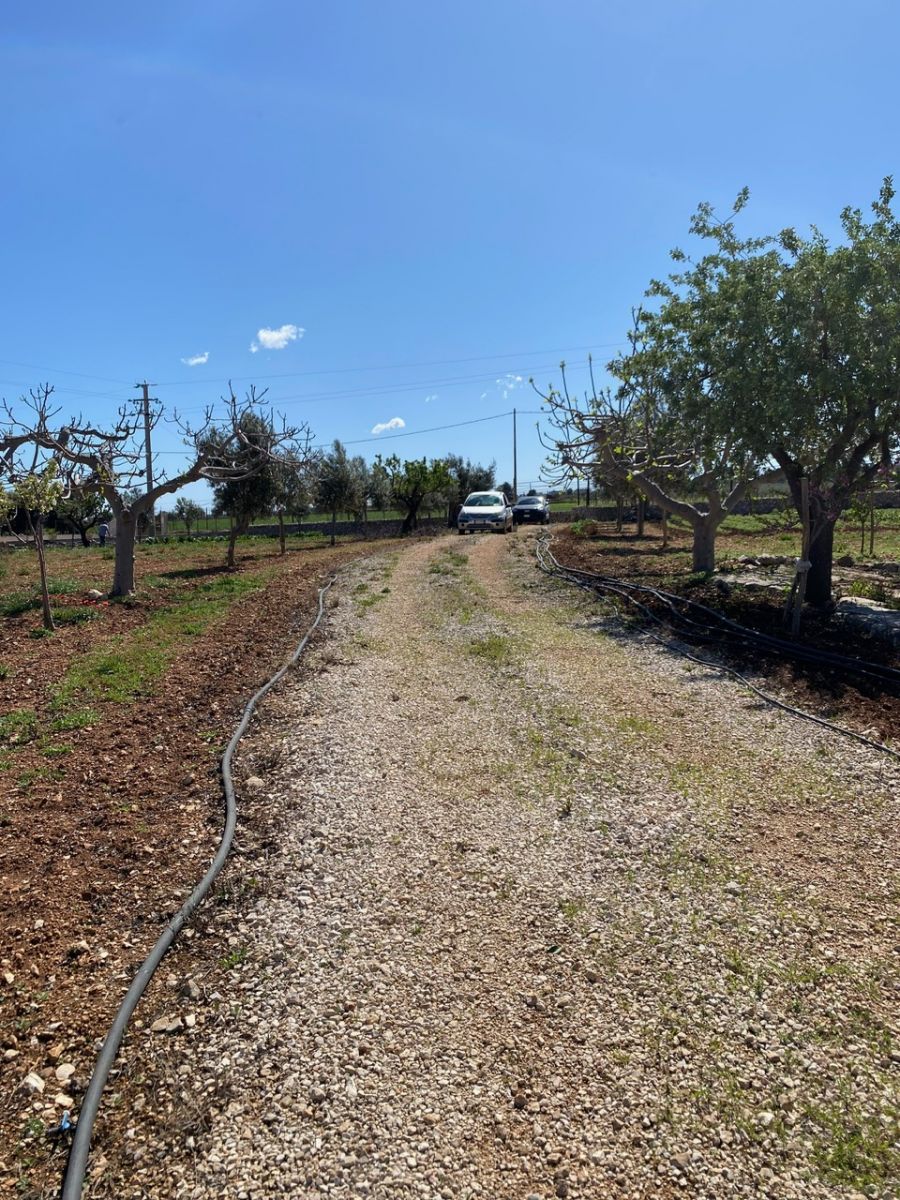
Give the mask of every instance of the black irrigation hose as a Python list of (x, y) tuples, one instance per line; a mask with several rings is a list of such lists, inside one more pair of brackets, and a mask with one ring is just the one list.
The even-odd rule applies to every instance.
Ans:
[(242, 718), (224, 753), (221, 766), (226, 808), (226, 821), (217, 853), (209, 869), (178, 913), (173, 917), (138, 971), (115, 1017), (97, 1059), (80, 1111), (61, 1189), (61, 1200), (80, 1200), (87, 1166), (92, 1133), (102, 1093), (115, 1060), (128, 1023), (152, 976), (177, 936), (206, 896), (229, 855), (236, 827), (237, 809), (231, 767), (233, 756), (259, 702), (299, 659), (324, 615), (324, 598), (334, 581), (330, 581), (319, 590), (317, 615), (309, 629), (287, 662), (253, 696), (246, 705)]
[[(761, 689), (736, 670), (724, 664), (695, 656), (675, 643), (667, 640), (648, 629), (648, 636), (665, 648), (701, 665), (720, 671), (736, 679), (767, 703), (797, 717), (854, 740), (886, 754), (900, 761), (900, 754), (889, 746), (782, 701)], [(545, 543), (540, 540), (537, 544), (537, 557), (540, 568), (551, 576), (564, 579), (595, 595), (601, 590), (617, 596), (634, 606), (648, 618), (662, 626), (665, 622), (627, 591), (633, 585), (589, 572), (562, 566)], [(637, 590), (651, 592), (656, 590), (636, 584)], [(592, 583), (578, 576), (592, 577)], [(544, 556), (550, 560), (553, 566), (548, 566)]]
[[(711, 640), (710, 631), (711, 622), (720, 626), (722, 635), (750, 645), (755, 649), (762, 650), (820, 667), (831, 668), (877, 680), (900, 690), (900, 670), (876, 663), (802, 645), (750, 629), (699, 602), (646, 585), (621, 580), (576, 568), (562, 567), (548, 549), (547, 553), (557, 568), (571, 575), (594, 581), (606, 590), (616, 590), (634, 602), (629, 593), (637, 591), (655, 597), (671, 610), (676, 621), (699, 630), (695, 640)], [(694, 621), (690, 617), (677, 613), (674, 606), (679, 603), (707, 617), (706, 623)]]

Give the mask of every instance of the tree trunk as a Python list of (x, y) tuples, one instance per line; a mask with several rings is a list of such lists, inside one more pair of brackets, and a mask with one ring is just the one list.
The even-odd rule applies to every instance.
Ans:
[(87, 533), (88, 527), (79, 526), (77, 530), (80, 536), (81, 543), (83, 547), (89, 547), (91, 543)]
[(401, 528), (401, 535), (405, 535), (411, 532), (416, 524), (416, 516), (417, 510), (411, 507), (407, 509)]
[(336, 542), (336, 529), (337, 511), (333, 509), (332, 516), (331, 534), (330, 543), (331, 546), (335, 546)]
[(56, 630), (53, 618), (48, 587), (43, 534), (43, 523), (40, 517), (34, 522), (29, 515), (29, 522), (37, 555), (39, 567), (41, 593), (43, 626), (50, 631)]
[(665, 549), (668, 545), (668, 512), (663, 508), (661, 517), (662, 535), (662, 548)]
[(639, 496), (637, 500), (637, 537), (641, 538), (644, 536), (645, 518), (645, 501), (643, 496)]
[(236, 568), (235, 553), (235, 549), (237, 538), (246, 533), (250, 523), (250, 517), (238, 521), (232, 520), (227, 553), (226, 564), (227, 569), (232, 570)]
[(283, 514), (279, 513), (278, 516), (280, 553), (283, 557), (286, 553), (285, 534), (284, 518)]
[(621, 498), (618, 498), (616, 503), (617, 507), (616, 520), (616, 530), (618, 534), (621, 534), (623, 529), (623, 502)]
[(116, 522), (114, 577), (112, 591), (112, 596), (125, 596), (133, 594), (135, 590), (134, 552), (137, 521), (130, 510), (121, 510), (114, 513)]
[(814, 607), (827, 608), (832, 603), (832, 577), (833, 549), (835, 522), (826, 518), (814, 533), (810, 545), (810, 557), (811, 567), (807, 575), (806, 601)]
[(707, 516), (701, 518), (693, 523), (692, 567), (693, 573), (702, 573), (707, 574), (715, 571), (715, 546), (718, 524)]

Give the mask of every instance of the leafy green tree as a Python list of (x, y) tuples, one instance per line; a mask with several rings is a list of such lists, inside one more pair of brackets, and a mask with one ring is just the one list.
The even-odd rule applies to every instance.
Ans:
[(392, 502), (405, 514), (400, 532), (406, 534), (417, 528), (420, 509), (428, 502), (445, 503), (458, 484), (448, 468), (446, 461), (441, 459), (432, 459), (430, 463), (425, 459), (401, 461), (398, 456), (394, 455), (382, 461), (380, 457), (376, 461), (384, 467), (390, 481)]
[(635, 313), (627, 352), (607, 365), (619, 386), (597, 391), (591, 363), (591, 391), (582, 401), (570, 394), (563, 365), (562, 387), (541, 395), (549, 404), (556, 432), (554, 448), (559, 468), (571, 467), (623, 483), (690, 525), (693, 535), (693, 570), (704, 573), (714, 570), (716, 533), (723, 520), (762, 482), (778, 477), (781, 466), (773, 467), (771, 450), (747, 416), (769, 381), (760, 346), (781, 272), (780, 256), (768, 238), (739, 238), (734, 219), (749, 198), (746, 190), (740, 194), (728, 219), (719, 221), (709, 205), (700, 205), (691, 222), (691, 234), (713, 244), (710, 251), (694, 262), (678, 249), (671, 253), (679, 268), (664, 281), (653, 281), (647, 293), (656, 303)]
[(339, 440), (335, 440), (331, 451), (322, 458), (319, 464), (315, 490), (317, 507), (322, 511), (331, 513), (331, 546), (335, 545), (337, 514), (342, 511), (357, 511), (360, 503), (360, 478), (347, 454), (346, 449)]
[[(272, 511), (277, 494), (276, 467), (273, 460), (262, 461), (258, 469), (239, 478), (224, 480), (213, 485), (214, 504), (213, 510), (216, 515), (227, 515), (231, 520), (226, 560), (227, 568), (235, 568), (235, 550), (237, 538), (246, 534), (253, 520)], [(271, 422), (258, 413), (248, 412), (241, 415), (240, 426), (244, 444), (241, 456), (248, 466), (265, 453), (265, 448), (272, 443), (273, 433)]]
[(391, 491), (390, 478), (382, 463), (377, 459), (369, 470), (368, 494), (372, 504), (373, 509), (379, 511), (383, 514), (390, 504)]
[(190, 538), (192, 526), (203, 518), (205, 514), (204, 508), (197, 502), (181, 496), (176, 502), (173, 509), (173, 516), (184, 524), (186, 534)]
[(783, 471), (799, 512), (803, 477), (808, 479), (810, 510), (810, 560), (806, 596), (816, 606), (830, 604), (835, 521), (858, 494), (891, 469), (900, 446), (900, 224), (893, 210), (895, 191), (891, 178), (886, 178), (867, 221), (859, 209), (845, 208), (841, 215), (844, 242), (834, 246), (816, 229), (806, 238), (789, 229), (778, 237), (784, 260), (778, 276), (778, 291), (768, 295), (769, 315), (755, 352), (765, 369), (764, 382), (747, 414), (746, 436), (753, 439), (757, 451), (769, 453)]
[(102, 495), (97, 492), (83, 492), (74, 494), (62, 499), (55, 509), (55, 516), (58, 524), (71, 529), (79, 534), (82, 545), (86, 547), (90, 545), (89, 531), (103, 520), (108, 520), (111, 514), (109, 507)]
[(368, 519), (368, 511), (371, 487), (371, 471), (363, 456), (354, 456), (350, 461), (350, 467), (355, 479), (355, 503), (352, 510), (357, 520), (367, 523)]
[(52, 458), (40, 464), (34, 462), (30, 468), (18, 473), (11, 471), (13, 483), (13, 500), (19, 511), (24, 514), (36, 553), (39, 566), (43, 624), (45, 629), (51, 631), (55, 629), (49, 593), (43, 532), (47, 515), (55, 509), (62, 499), (65, 489), (63, 481), (59, 478), (59, 464)]

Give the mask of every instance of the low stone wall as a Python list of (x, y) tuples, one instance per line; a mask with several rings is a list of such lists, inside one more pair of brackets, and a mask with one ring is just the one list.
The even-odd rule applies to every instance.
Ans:
[[(336, 534), (344, 537), (369, 538), (385, 538), (400, 536), (402, 519), (391, 520), (337, 521)], [(292, 535), (317, 533), (326, 536), (331, 535), (331, 521), (310, 522), (305, 520), (300, 526), (295, 523), (285, 524), (285, 531), (288, 536)], [(420, 518), (416, 532), (420, 534), (432, 534), (447, 528), (446, 517)], [(253, 536), (278, 537), (279, 529), (277, 524), (253, 525), (248, 531), (248, 535)], [(227, 536), (226, 530), (218, 536)]]

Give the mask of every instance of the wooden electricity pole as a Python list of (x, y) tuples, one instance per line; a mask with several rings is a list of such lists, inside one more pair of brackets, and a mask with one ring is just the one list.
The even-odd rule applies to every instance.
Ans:
[[(141, 400), (144, 424), (146, 491), (152, 490), (153, 484), (153, 474), (151, 444), (151, 423), (150, 406), (151, 402), (156, 403), (156, 398), (149, 397), (149, 383), (145, 381), (135, 385), (136, 389), (142, 389), (142, 396)], [(147, 511), (152, 533), (155, 537), (155, 517), (153, 505)]]
[(515, 502), (518, 498), (517, 481), (517, 438), (516, 415), (516, 408), (512, 409), (513, 425), (513, 497), (510, 498)]

